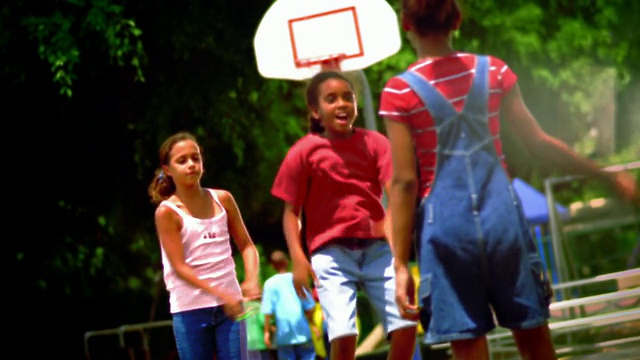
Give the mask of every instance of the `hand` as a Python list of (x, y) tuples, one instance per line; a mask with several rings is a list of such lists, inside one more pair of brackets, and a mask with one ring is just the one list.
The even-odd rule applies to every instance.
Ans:
[(312, 333), (314, 337), (319, 338), (321, 337), (321, 333), (320, 329), (316, 326), (314, 325), (310, 325), (310, 328)]
[(294, 287), (298, 296), (302, 299), (306, 298), (305, 288), (310, 294), (311, 290), (309, 284), (309, 275), (313, 278), (314, 283), (318, 284), (318, 280), (309, 262), (306, 259), (304, 260), (293, 261), (292, 271)]
[(227, 316), (228, 316), (233, 319), (236, 319), (236, 317), (244, 313), (244, 307), (242, 299), (236, 299), (224, 303), (223, 306), (223, 310)]
[(613, 179), (614, 185), (618, 193), (626, 200), (630, 201), (636, 205), (640, 205), (640, 194), (635, 177), (631, 174), (626, 172), (617, 172), (612, 175)]
[(271, 341), (271, 333), (269, 332), (264, 332), (264, 342), (268, 349), (273, 347)]
[(260, 285), (258, 281), (244, 281), (241, 285), (242, 294), (245, 302), (246, 301), (258, 299), (261, 297), (261, 292)]
[(406, 319), (415, 321), (419, 319), (420, 311), (419, 307), (415, 303), (415, 283), (412, 275), (406, 264), (401, 265), (399, 264), (394, 264), (396, 280), (396, 302), (401, 316)]

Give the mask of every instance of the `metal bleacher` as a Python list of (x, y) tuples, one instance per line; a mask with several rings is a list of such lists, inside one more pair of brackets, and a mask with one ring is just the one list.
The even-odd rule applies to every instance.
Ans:
[[(557, 356), (562, 359), (583, 358), (590, 356), (611, 356), (616, 359), (640, 359), (640, 268), (597, 276), (593, 278), (559, 284), (554, 287), (554, 291), (578, 287), (586, 287), (610, 281), (618, 288), (621, 284), (628, 287), (611, 292), (552, 302), (550, 306), (551, 317), (549, 325)], [(492, 359), (520, 359), (511, 332), (504, 329), (495, 329), (488, 337)], [(625, 352), (633, 353), (635, 357), (626, 357)]]
[[(607, 231), (635, 233), (638, 243), (636, 247), (640, 246), (640, 213), (637, 207), (612, 198), (600, 199), (586, 203), (582, 208), (573, 207), (569, 218), (558, 215), (554, 188), (564, 186), (581, 177), (572, 176), (545, 179), (545, 190), (549, 212), (549, 229), (552, 248), (550, 254), (554, 294), (550, 308), (551, 316), (549, 324), (558, 359), (640, 359), (640, 267), (627, 268), (636, 261), (628, 261), (613, 256), (638, 256), (634, 253), (613, 254), (603, 251), (589, 261), (608, 259), (609, 265), (619, 271), (609, 272), (592, 277), (582, 278), (577, 269), (589, 269), (589, 264), (575, 256), (579, 246), (594, 246), (590, 243), (577, 243), (579, 236), (596, 234)], [(488, 337), (492, 359), (520, 359), (514, 340), (509, 331), (500, 328), (493, 331)], [(610, 172), (635, 170), (640, 168), (640, 161), (605, 168)]]
[[(549, 325), (557, 357), (561, 359), (591, 359), (640, 360), (640, 267), (636, 267), (640, 249), (640, 212), (637, 207), (614, 199), (598, 199), (592, 203), (598, 205), (598, 209), (587, 209), (589, 204), (579, 211), (573, 211), (570, 218), (558, 214), (554, 187), (561, 187), (581, 177), (570, 176), (562, 178), (550, 178), (545, 180), (545, 189), (549, 211), (548, 236), (537, 235), (540, 251), (549, 251), (542, 258), (550, 259), (548, 268), (553, 282), (554, 295), (550, 307), (551, 316)], [(580, 244), (576, 243), (581, 236), (612, 230), (617, 233), (623, 232), (636, 233), (637, 243), (631, 252), (620, 254), (612, 254), (602, 250), (589, 261), (612, 259), (609, 264), (618, 271), (608, 272), (596, 276), (583, 278), (576, 269), (588, 268), (588, 264), (582, 263), (575, 253), (578, 246), (594, 246), (590, 244)], [(491, 360), (521, 359), (511, 332), (503, 328), (497, 328), (487, 335)], [(640, 161), (611, 167), (605, 170), (614, 172), (640, 169)], [(449, 349), (449, 344), (430, 346), (435, 350)], [(628, 257), (631, 261), (615, 258), (622, 255)], [(546, 247), (542, 240), (546, 240), (551, 246)]]

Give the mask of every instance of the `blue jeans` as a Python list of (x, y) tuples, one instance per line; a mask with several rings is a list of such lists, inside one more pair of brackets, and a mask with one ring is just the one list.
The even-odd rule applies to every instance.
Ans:
[(248, 353), (248, 360), (272, 360), (272, 358), (269, 350), (249, 350)]
[(277, 352), (278, 350), (278, 360), (315, 360), (316, 356), (315, 349), (313, 343), (309, 342), (309, 343), (293, 345), (278, 345)]
[(173, 329), (178, 353), (181, 360), (213, 360), (215, 355), (215, 360), (240, 360), (247, 358), (242, 354), (246, 352), (246, 343), (240, 339), (245, 336), (243, 323), (234, 321), (224, 313), (222, 306), (205, 308), (186, 311), (173, 314)]

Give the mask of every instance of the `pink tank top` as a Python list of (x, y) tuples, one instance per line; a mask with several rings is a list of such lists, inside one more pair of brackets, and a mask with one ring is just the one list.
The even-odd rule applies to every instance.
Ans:
[[(223, 289), (231, 293), (236, 293), (241, 297), (241, 290), (237, 279), (230, 241), (226, 211), (220, 202), (214, 190), (207, 189), (216, 203), (220, 206), (222, 212), (214, 217), (206, 219), (195, 218), (168, 201), (163, 201), (159, 206), (167, 206), (174, 210), (182, 219), (183, 223), (181, 231), (183, 249), (186, 263), (194, 269), (200, 279), (208, 280), (212, 286)], [(178, 276), (171, 266), (164, 249), (161, 247), (164, 276), (164, 282), (169, 293), (170, 313), (216, 306), (223, 304), (221, 299), (189, 284)]]

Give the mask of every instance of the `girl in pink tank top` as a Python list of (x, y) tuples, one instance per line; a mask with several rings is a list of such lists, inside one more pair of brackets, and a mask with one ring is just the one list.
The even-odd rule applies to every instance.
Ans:
[[(175, 340), (180, 358), (184, 360), (215, 359), (245, 359), (247, 351), (243, 323), (234, 320), (243, 313), (243, 300), (258, 298), (260, 294), (258, 252), (244, 224), (239, 210), (232, 195), (228, 191), (202, 188), (200, 182), (203, 171), (201, 150), (194, 136), (185, 131), (170, 136), (160, 147), (160, 166), (148, 190), (153, 203), (158, 204), (155, 214), (156, 228), (161, 247), (165, 283), (169, 294)], [(243, 284), (238, 284), (230, 241), (232, 237), (242, 256), (246, 275)]]

